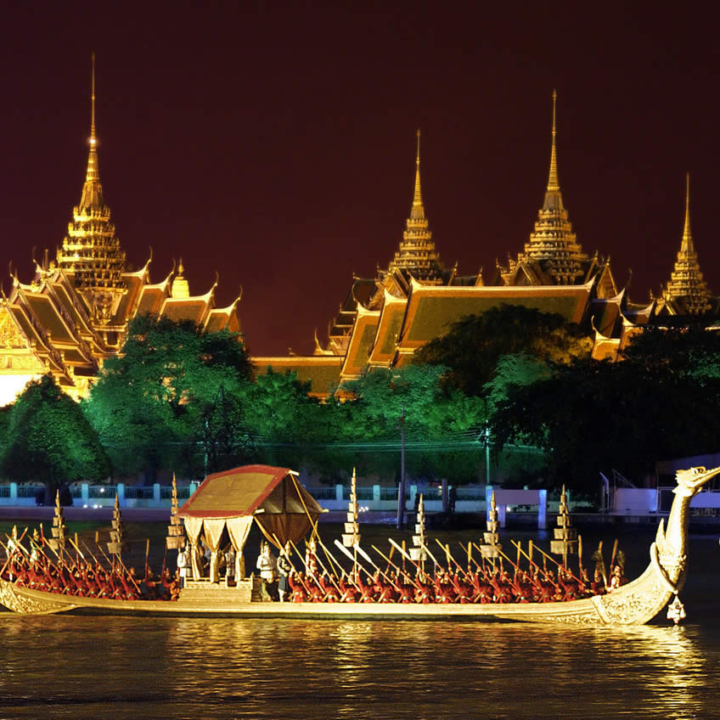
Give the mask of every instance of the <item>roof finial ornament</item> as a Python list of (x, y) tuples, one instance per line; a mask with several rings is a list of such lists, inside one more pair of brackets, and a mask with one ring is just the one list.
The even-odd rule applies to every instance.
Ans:
[(548, 192), (556, 192), (560, 190), (557, 167), (557, 161), (556, 138), (557, 131), (556, 118), (556, 104), (557, 94), (556, 90), (553, 90), (553, 105), (552, 128), (552, 137), (551, 158), (549, 175), (547, 189)]
[[(86, 177), (86, 183), (91, 182), (99, 182), (99, 167), (97, 153), (97, 142), (95, 118), (95, 53), (93, 52), (91, 56), (92, 60), (91, 81), (91, 123), (89, 143), (90, 149)], [(98, 202), (98, 198), (92, 197), (85, 197), (85, 188), (84, 188), (81, 206), (93, 206), (102, 204), (102, 202)]]
[(684, 227), (682, 241), (682, 250), (686, 252), (692, 248), (692, 237), (690, 221), (690, 175), (688, 171), (686, 174), (686, 209)]
[(95, 53), (93, 52), (91, 56), (92, 60), (91, 90), (91, 128), (90, 143), (92, 147), (96, 145), (95, 111)]
[(416, 177), (413, 202), (413, 207), (418, 206), (422, 207), (421, 185), (420, 176), (420, 140), (421, 132), (419, 128), (417, 131), (417, 141), (416, 164)]

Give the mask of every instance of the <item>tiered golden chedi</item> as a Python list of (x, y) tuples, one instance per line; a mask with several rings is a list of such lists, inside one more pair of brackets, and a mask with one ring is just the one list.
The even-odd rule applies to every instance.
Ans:
[(89, 140), (90, 148), (86, 176), (79, 205), (73, 208), (73, 219), (68, 228), (68, 234), (57, 254), (57, 264), (60, 269), (73, 272), (76, 290), (81, 294), (89, 310), (89, 317), (94, 329), (105, 331), (116, 314), (125, 290), (123, 274), (126, 270), (126, 259), (112, 223), (110, 208), (105, 204), (100, 180), (95, 119), (95, 77), (93, 56), (91, 103), (91, 132)]
[(669, 315), (701, 315), (710, 311), (713, 306), (711, 293), (700, 269), (697, 253), (694, 246), (690, 222), (690, 200), (689, 185), (689, 173), (686, 178), (686, 200), (685, 219), (681, 247), (678, 253), (670, 281), (664, 289), (660, 303)]
[(588, 256), (582, 250), (572, 229), (568, 212), (564, 205), (559, 182), (557, 159), (556, 93), (553, 92), (553, 112), (551, 157), (549, 175), (543, 204), (538, 213), (538, 219), (530, 236), (529, 242), (525, 244), (523, 253), (518, 255), (517, 262), (509, 258), (507, 268), (497, 267), (505, 284), (512, 285), (529, 283), (535, 285), (572, 285), (587, 282), (597, 269)]
[(416, 174), (413, 201), (410, 214), (406, 222), (406, 229), (403, 234), (403, 239), (400, 243), (399, 248), (384, 275), (392, 276), (396, 271), (406, 271), (419, 282), (426, 284), (443, 284), (443, 268), (432, 238), (432, 233), (429, 229), (429, 222), (426, 216), (422, 198), (420, 168), (420, 129), (417, 134)]
[(181, 263), (177, 275), (173, 269), (161, 283), (150, 284), (149, 259), (140, 270), (132, 271), (128, 265), (113, 224), (100, 179), (95, 117), (95, 75), (93, 61), (90, 146), (87, 169), (79, 205), (73, 209), (73, 219), (55, 261), (50, 261), (47, 253), (36, 265), (35, 276), (29, 284), (22, 283), (15, 274), (10, 295), (0, 298), (0, 405), (12, 402), (28, 381), (50, 372), (64, 391), (77, 399), (86, 395), (104, 360), (116, 354), (122, 345), (130, 321), (137, 315), (148, 314), (177, 321), (190, 320), (208, 331), (240, 330), (235, 308), (239, 298), (226, 308), (215, 308), (215, 283), (205, 295), (191, 296)]

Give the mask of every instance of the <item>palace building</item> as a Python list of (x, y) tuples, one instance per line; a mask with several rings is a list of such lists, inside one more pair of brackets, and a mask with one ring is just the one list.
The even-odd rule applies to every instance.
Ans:
[(124, 340), (129, 323), (136, 315), (146, 313), (175, 320), (191, 320), (207, 330), (239, 330), (236, 308), (239, 298), (227, 308), (215, 308), (215, 284), (203, 295), (191, 296), (182, 261), (159, 283), (151, 284), (149, 270), (150, 258), (139, 271), (130, 271), (112, 221), (110, 208), (106, 204), (100, 179), (95, 121), (95, 77), (93, 56), (89, 153), (86, 175), (78, 205), (74, 207), (66, 236), (53, 261), (46, 252), (41, 262), (35, 261), (35, 276), (27, 285), (13, 275), (11, 292), (0, 299), (0, 405), (13, 401), (28, 381), (50, 372), (65, 392), (77, 399), (86, 395), (104, 360), (117, 354)]
[(257, 357), (253, 359), (259, 373), (270, 367), (277, 371), (295, 370), (300, 380), (312, 382), (311, 393), (322, 397), (335, 391), (343, 381), (350, 380), (375, 367), (403, 367), (418, 348), (446, 332), (453, 323), (468, 315), (481, 313), (499, 304), (518, 304), (560, 314), (569, 321), (580, 324), (591, 322), (598, 332), (614, 335), (623, 309), (623, 292), (619, 294), (607, 259), (584, 252), (572, 228), (559, 185), (557, 150), (556, 96), (553, 92), (553, 109), (550, 166), (543, 204), (528, 241), (515, 259), (509, 256), (505, 265), (498, 263), (491, 281), (485, 285), (481, 272), (470, 276), (458, 275), (457, 266), (448, 269), (442, 264), (430, 230), (421, 190), (419, 131), (413, 200), (403, 237), (387, 269), (379, 269), (374, 278), (354, 278), (349, 292), (330, 328), (325, 345), (316, 338), (316, 350), (313, 356)]

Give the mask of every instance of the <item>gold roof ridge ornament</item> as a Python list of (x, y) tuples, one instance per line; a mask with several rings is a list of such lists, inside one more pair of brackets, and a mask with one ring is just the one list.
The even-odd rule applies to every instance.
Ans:
[(186, 299), (190, 297), (189, 284), (184, 275), (184, 266), (182, 257), (180, 257), (176, 276), (173, 280), (171, 288), (171, 297), (174, 299)]

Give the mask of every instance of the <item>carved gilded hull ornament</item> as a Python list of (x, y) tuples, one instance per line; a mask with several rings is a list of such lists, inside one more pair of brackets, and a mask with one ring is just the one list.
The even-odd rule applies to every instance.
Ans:
[(646, 624), (659, 614), (674, 597), (667, 616), (676, 622), (684, 616), (684, 609), (677, 597), (684, 584), (687, 566), (687, 543), (690, 501), (710, 479), (720, 473), (720, 467), (710, 470), (700, 467), (676, 473), (677, 486), (667, 525), (662, 520), (650, 549), (650, 564), (641, 576), (605, 595), (565, 602), (514, 604), (418, 604), (386, 603), (370, 604), (344, 603), (263, 603), (250, 601), (250, 592), (213, 587), (208, 583), (197, 583), (182, 592), (177, 603), (142, 600), (111, 600), (68, 596), (33, 590), (0, 579), (0, 604), (16, 613), (44, 614), (68, 611), (115, 614), (127, 614), (242, 615), (246, 616), (311, 618), (334, 617), (372, 619), (445, 619), (456, 618), (562, 624), (566, 626), (625, 626)]

